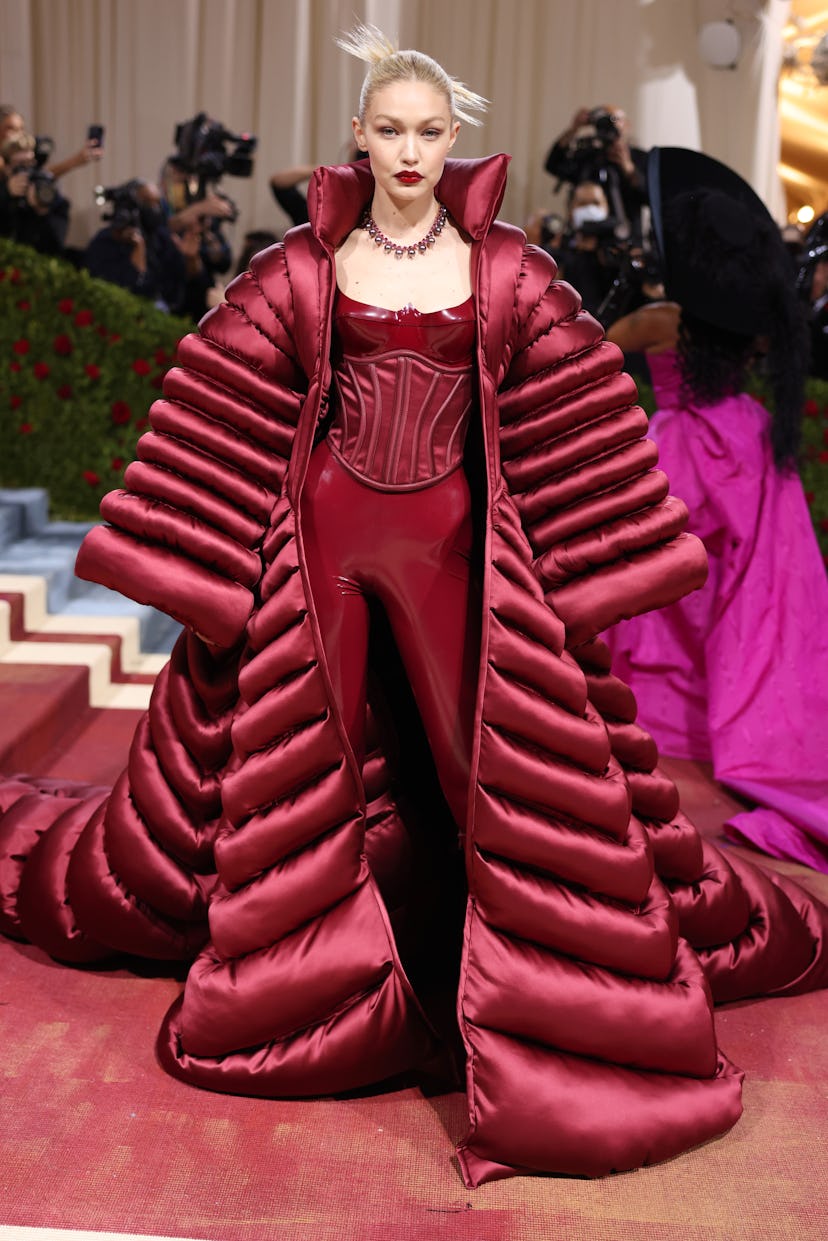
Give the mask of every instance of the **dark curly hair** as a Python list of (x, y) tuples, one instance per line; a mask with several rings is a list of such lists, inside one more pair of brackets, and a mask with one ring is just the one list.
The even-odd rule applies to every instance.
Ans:
[(750, 370), (759, 359), (772, 389), (774, 413), (770, 429), (775, 464), (781, 469), (795, 465), (800, 438), (808, 357), (808, 335), (805, 308), (796, 292), (794, 268), (774, 222), (761, 204), (757, 209), (719, 190), (700, 187), (680, 193), (668, 203), (663, 216), (668, 249), (668, 291), (682, 307), (679, 346), (683, 399), (710, 403), (744, 390)]
[(678, 345), (682, 400), (710, 404), (745, 390), (751, 370), (761, 367), (770, 381), (774, 408), (771, 426), (771, 442), (775, 464), (780, 469), (795, 467), (800, 446), (808, 347), (801, 307), (791, 291), (785, 290), (780, 297), (774, 316), (774, 330), (763, 340), (707, 323), (685, 309), (681, 311)]

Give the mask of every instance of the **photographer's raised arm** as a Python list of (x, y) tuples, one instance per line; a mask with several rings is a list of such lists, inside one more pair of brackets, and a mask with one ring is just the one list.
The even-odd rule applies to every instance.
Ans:
[(62, 177), (67, 173), (77, 168), (86, 166), (87, 164), (101, 159), (103, 155), (103, 148), (96, 142), (87, 139), (84, 145), (71, 155), (62, 160), (48, 163), (48, 170), (56, 180)]
[(575, 113), (569, 125), (555, 140), (548, 153), (544, 168), (550, 175), (564, 178), (569, 147), (578, 130), (589, 122), (590, 108), (580, 107)]

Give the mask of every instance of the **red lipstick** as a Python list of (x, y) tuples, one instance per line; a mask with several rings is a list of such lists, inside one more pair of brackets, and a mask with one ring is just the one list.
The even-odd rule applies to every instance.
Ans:
[(395, 175), (395, 179), (404, 184), (415, 184), (420, 182), (423, 178), (420, 174), (414, 171), (402, 171)]

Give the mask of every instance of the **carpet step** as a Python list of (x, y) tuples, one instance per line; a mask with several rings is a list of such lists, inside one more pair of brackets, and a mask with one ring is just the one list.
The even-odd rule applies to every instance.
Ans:
[(44, 578), (46, 585), (48, 611), (56, 615), (67, 615), (73, 618), (71, 630), (78, 616), (135, 617), (140, 627), (140, 646), (146, 651), (169, 653), (181, 630), (180, 625), (152, 607), (134, 602), (98, 584), (85, 582), (75, 576), (74, 566), (80, 542), (95, 523), (88, 522), (48, 521), (48, 494), (42, 489), (26, 489), (0, 489), (0, 575), (13, 576), (30, 575)]
[(37, 774), (56, 772), (63, 776), (103, 783), (115, 779), (125, 762), (131, 735), (142, 712), (146, 710), (156, 676), (167, 660), (166, 654), (141, 652), (139, 620), (133, 616), (52, 615), (47, 609), (48, 585), (44, 578), (20, 575), (0, 575), (0, 770), (9, 773), (21, 771)]

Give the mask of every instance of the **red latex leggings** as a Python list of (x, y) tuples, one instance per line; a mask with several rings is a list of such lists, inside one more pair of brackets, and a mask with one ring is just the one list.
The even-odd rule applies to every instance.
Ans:
[(438, 483), (414, 491), (382, 490), (366, 484), (346, 470), (323, 440), (312, 455), (301, 507), (303, 538), (310, 583), (332, 683), (357, 760), (364, 756), (369, 622), (368, 595), (378, 600), (384, 609), (417, 704), (445, 797), (462, 833), (465, 824), (470, 756), (470, 740), (477, 669), (476, 617), (470, 605), (469, 578), (471, 519), (468, 485), (463, 469), (457, 469)]

